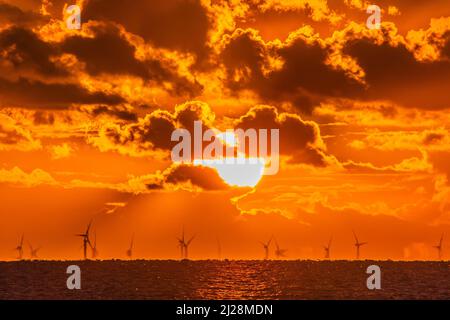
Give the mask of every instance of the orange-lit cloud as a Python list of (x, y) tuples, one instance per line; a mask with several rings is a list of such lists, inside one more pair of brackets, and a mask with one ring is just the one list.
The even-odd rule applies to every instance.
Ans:
[[(93, 218), (104, 258), (123, 257), (122, 246), (136, 232), (137, 256), (148, 258), (178, 258), (174, 240), (184, 224), (189, 232), (199, 234), (191, 254), (196, 258), (209, 258), (215, 250), (213, 243), (218, 236), (223, 240), (224, 252), (229, 258), (261, 258), (258, 241), (274, 236), (289, 249), (289, 258), (322, 258), (322, 244), (334, 233), (336, 240), (336, 258), (353, 258), (351, 229), (356, 229), (369, 244), (366, 257), (385, 259), (436, 259), (432, 247), (442, 232), (450, 233), (450, 132), (450, 7), (447, 1), (378, 0), (382, 13), (381, 30), (371, 30), (366, 27), (368, 1), (306, 0), (243, 0), (229, 1), (191, 0), (145, 1), (93, 0), (75, 1), (83, 9), (81, 30), (66, 29), (66, 0), (0, 0), (0, 199), (3, 211), (0, 227), (0, 259), (14, 259), (7, 253), (22, 232), (43, 242), (43, 257), (56, 259), (80, 257), (75, 240), (67, 238)], [(242, 169), (228, 181), (222, 171), (204, 163), (173, 164), (170, 157), (172, 131), (183, 128), (192, 133), (194, 120), (220, 133), (228, 129), (278, 129), (280, 134), (280, 169), (274, 176), (259, 176), (251, 183), (235, 184), (231, 181), (247, 181), (252, 172)]]

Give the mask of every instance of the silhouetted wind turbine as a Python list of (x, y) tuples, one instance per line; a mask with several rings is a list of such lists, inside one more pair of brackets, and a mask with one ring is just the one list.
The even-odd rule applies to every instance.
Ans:
[(437, 248), (438, 254), (438, 259), (441, 260), (442, 260), (442, 256), (443, 242), (444, 234), (442, 234), (438, 245), (434, 246), (433, 246), (436, 250)]
[(184, 245), (184, 249), (185, 259), (188, 259), (188, 248), (191, 243), (195, 237), (195, 235), (191, 237)]
[(356, 255), (356, 259), (359, 259), (360, 255), (360, 247), (367, 244), (367, 242), (359, 242), (359, 241), (355, 232), (353, 230), (353, 234), (355, 238)]
[(181, 238), (177, 238), (179, 247), (180, 247), (181, 257), (183, 259), (188, 259), (188, 247), (195, 237), (195, 235), (193, 236), (186, 242), (185, 237), (184, 227), (183, 226), (182, 234)]
[(92, 222), (92, 220), (91, 220), (86, 229), (85, 233), (81, 234), (77, 234), (76, 236), (84, 238), (83, 239), (83, 245), (84, 259), (87, 259), (87, 245), (89, 245), (92, 249), (92, 245), (89, 238), (89, 233)]
[(180, 247), (180, 251), (181, 255), (180, 256), (182, 260), (184, 257), (185, 240), (184, 229), (183, 227), (182, 231), (182, 235), (181, 238), (177, 238), (178, 242), (178, 246)]
[(284, 257), (285, 257), (285, 252), (288, 251), (284, 249), (280, 249), (280, 248), (275, 238), (275, 245), (276, 247), (275, 254), (277, 258)]
[(94, 243), (92, 247), (92, 258), (94, 259), (98, 257), (99, 253), (97, 248), (96, 233), (95, 231), (94, 236)]
[(130, 246), (128, 250), (126, 252), (127, 257), (131, 259), (133, 255), (134, 238), (134, 234), (133, 233), (131, 240)]
[(36, 248), (32, 248), (34, 247), (28, 242), (28, 244), (30, 251), (31, 259), (36, 259), (38, 258), (37, 254), (40, 249), (40, 247)]
[(15, 250), (18, 251), (18, 255), (19, 254), (17, 259), (20, 260), (22, 260), (23, 256), (23, 247), (24, 235), (22, 234), (20, 241), (18, 245), (15, 249)]
[(329, 241), (327, 246), (324, 246), (325, 254), (325, 259), (330, 259), (330, 252), (332, 241), (332, 236)]
[(264, 249), (265, 253), (264, 261), (265, 260), (267, 260), (269, 256), (269, 247), (273, 237), (271, 237), (267, 243), (260, 242)]

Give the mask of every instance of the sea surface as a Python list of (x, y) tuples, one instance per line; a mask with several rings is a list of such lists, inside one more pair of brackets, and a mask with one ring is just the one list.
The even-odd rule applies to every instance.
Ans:
[[(124, 261), (115, 260), (111, 261), (42, 261), (0, 262), (0, 299), (167, 299), (446, 299), (450, 299), (450, 262), (403, 262), (381, 261), (208, 261), (170, 261), (146, 260)], [(68, 290), (66, 284), (67, 277), (66, 270), (69, 265), (78, 265), (81, 269), (81, 290)], [(368, 290), (366, 284), (367, 277), (366, 268), (371, 265), (378, 265), (381, 269), (381, 290)]]

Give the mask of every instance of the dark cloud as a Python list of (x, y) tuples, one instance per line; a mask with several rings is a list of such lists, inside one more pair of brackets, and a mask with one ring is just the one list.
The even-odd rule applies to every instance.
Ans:
[(115, 145), (118, 146), (129, 146), (132, 150), (147, 151), (157, 149), (168, 151), (172, 149), (178, 142), (171, 141), (171, 136), (174, 130), (178, 128), (183, 128), (189, 130), (193, 136), (193, 127), (194, 121), (199, 120), (205, 125), (209, 124), (213, 115), (207, 104), (193, 101), (177, 106), (175, 112), (171, 113), (163, 110), (157, 110), (139, 119), (135, 122), (121, 126), (112, 125), (105, 128), (99, 134)]
[(176, 74), (175, 65), (170, 65), (169, 61), (163, 61), (156, 59), (150, 59), (143, 61), (137, 59), (135, 55), (137, 49), (127, 41), (117, 28), (108, 25), (104, 26), (93, 27), (92, 30), (95, 34), (95, 37), (91, 37), (73, 36), (66, 39), (60, 46), (64, 52), (73, 54), (86, 65), (86, 71), (93, 76), (97, 76), (102, 74), (125, 75), (133, 75), (148, 81), (153, 81), (159, 84), (165, 82), (169, 82), (173, 84), (173, 92), (179, 95), (195, 96), (202, 90), (201, 86), (196, 82), (190, 82), (187, 79)]
[(50, 84), (37, 81), (32, 81), (22, 78), (17, 81), (8, 81), (0, 78), (0, 96), (2, 97), (1, 106), (12, 106), (32, 108), (40, 108), (63, 109), (70, 107), (73, 104), (109, 104), (113, 105), (125, 102), (120, 96), (107, 94), (102, 92), (91, 92), (75, 84), (70, 84), (52, 83)]
[(115, 28), (96, 28), (95, 37), (91, 37), (73, 36), (66, 39), (61, 45), (63, 52), (74, 54), (78, 59), (86, 64), (86, 71), (90, 74), (95, 76), (103, 73), (116, 74), (128, 74), (135, 75), (142, 78), (149, 79), (149, 73), (145, 64), (135, 58), (135, 49), (126, 39), (121, 36)]
[(166, 174), (165, 179), (165, 183), (176, 184), (180, 183), (189, 182), (193, 185), (201, 188), (204, 190), (222, 190), (229, 189), (229, 187), (219, 176), (216, 170), (211, 168), (199, 166), (178, 165), (171, 168)]
[[(40, 9), (42, 4), (42, 0), (3, 0), (1, 2), (18, 7), (19, 8), (24, 11), (39, 12)], [(50, 0), (53, 2), (56, 0)], [(61, 1), (62, 3), (62, 0), (58, 0)]]
[(190, 52), (194, 53), (199, 57), (204, 57), (208, 50), (206, 46), (207, 39), (207, 35), (210, 25), (206, 9), (201, 4), (199, 0), (170, 0), (166, 1), (150, 0), (137, 0), (125, 2), (120, 0), (89, 0), (86, 5), (83, 11), (83, 20), (111, 21), (122, 24), (126, 30), (142, 37), (148, 42), (160, 47)]
[[(251, 89), (257, 93), (265, 102), (270, 103), (290, 102), (303, 112), (310, 113), (315, 105), (326, 98), (347, 96), (361, 90), (361, 85), (348, 78), (343, 71), (335, 70), (325, 64), (328, 52), (318, 42), (310, 40), (303, 36), (299, 36), (289, 41), (286, 45), (274, 44), (265, 44), (252, 30), (237, 30), (233, 35), (225, 41), (225, 45), (222, 55), (223, 62), (227, 69), (228, 80), (227, 84), (232, 90)], [(270, 58), (278, 59), (282, 64), (282, 68), (270, 66)]]
[(101, 106), (96, 106), (91, 109), (92, 110), (87, 111), (94, 116), (107, 115), (118, 118), (119, 119), (129, 121), (136, 121), (137, 119), (137, 114), (127, 109), (108, 106), (106, 105), (99, 105)]
[(417, 61), (412, 53), (401, 44), (394, 46), (385, 42), (380, 45), (374, 44), (368, 39), (361, 39), (348, 42), (343, 51), (356, 59), (358, 63), (364, 70), (366, 74), (365, 79), (368, 85), (366, 94), (366, 98), (373, 99), (387, 99), (408, 107), (415, 107), (429, 109), (436, 109), (447, 108), (450, 104), (450, 97), (447, 93), (450, 86), (450, 61)]
[(0, 150), (9, 149), (13, 149), (22, 150), (26, 151), (35, 149), (40, 147), (40, 142), (34, 139), (30, 131), (23, 128), (10, 118), (2, 115), (0, 115)]
[(53, 125), (55, 122), (55, 117), (53, 113), (41, 111), (38, 111), (33, 114), (33, 121), (35, 125)]
[(248, 113), (237, 120), (235, 124), (236, 128), (249, 129), (279, 129), (280, 141), (279, 149), (281, 155), (289, 156), (292, 163), (304, 163), (319, 166), (326, 166), (330, 159), (326, 156), (325, 147), (322, 141), (319, 128), (316, 123), (309, 121), (304, 121), (298, 116), (293, 114), (283, 113), (279, 114), (274, 107), (264, 106), (259, 106), (251, 109)]
[[(111, 125), (99, 133), (102, 136), (118, 147), (128, 146), (133, 150), (140, 150), (145, 151), (156, 149), (168, 151), (180, 142), (170, 140), (174, 130), (178, 128), (187, 129), (193, 138), (194, 132), (194, 121), (202, 121), (204, 131), (214, 126), (214, 116), (207, 104), (199, 102), (190, 102), (176, 107), (175, 113), (159, 110), (147, 115), (134, 123), (121, 126)], [(280, 155), (288, 156), (291, 163), (303, 163), (318, 166), (325, 166), (335, 161), (333, 157), (327, 154), (318, 126), (315, 122), (303, 120), (295, 114), (279, 113), (276, 108), (268, 106), (258, 106), (251, 109), (244, 115), (234, 120), (234, 129), (269, 129), (279, 129), (280, 139)], [(191, 143), (191, 154), (194, 155), (194, 145)], [(270, 140), (268, 146), (270, 152)], [(270, 131), (268, 135), (270, 139)]]
[(434, 132), (430, 132), (428, 133), (427, 133), (423, 140), (423, 143), (426, 145), (431, 145), (439, 142), (443, 140), (445, 137), (444, 133)]
[(35, 12), (24, 10), (18, 7), (13, 4), (6, 3), (2, 1), (0, 4), (0, 25), (5, 24), (13, 24), (17, 26), (32, 26), (47, 20), (39, 14)]
[[(75, 55), (79, 61), (83, 62), (86, 68), (86, 72), (95, 77), (101, 74), (124, 75), (132, 75), (140, 77), (152, 85), (158, 86), (165, 82), (172, 85), (168, 91), (174, 94), (191, 97), (196, 95), (203, 89), (196, 81), (192, 82), (177, 74), (176, 67), (173, 63), (156, 59), (141, 61), (135, 58), (136, 49), (121, 35), (116, 27), (94, 27), (95, 38), (87, 38), (79, 36), (68, 37), (61, 43), (47, 43), (31, 30), (19, 27), (7, 28), (0, 33), (0, 55), (5, 64), (0, 65), (2, 72), (2, 85), (7, 87), (6, 79), (11, 82), (10, 86), (14, 87), (12, 82), (25, 84), (36, 80), (47, 83), (50, 79), (74, 83), (77, 79), (71, 79), (70, 71), (63, 66), (54, 62), (54, 59), (64, 53), (69, 53)], [(113, 104), (118, 103), (118, 99), (107, 100), (106, 95), (85, 93), (85, 98), (81, 97), (83, 89), (79, 87), (70, 96), (80, 98), (70, 102), (88, 101), (89, 105), (94, 102)], [(60, 96), (61, 101), (65, 101), (66, 90), (62, 92), (53, 92), (52, 95)], [(54, 88), (71, 86), (66, 84), (47, 84)], [(21, 100), (31, 100), (31, 97), (21, 97)], [(49, 96), (48, 101), (55, 100)]]
[(23, 140), (26, 140), (26, 137), (18, 131), (16, 130), (8, 130), (2, 126), (1, 122), (0, 125), (0, 145), (14, 145)]
[[(331, 48), (320, 40), (299, 34), (293, 35), (285, 42), (264, 42), (255, 31), (238, 29), (230, 36), (225, 38), (221, 57), (227, 73), (226, 85), (233, 91), (251, 90), (258, 94), (262, 102), (270, 104), (288, 102), (303, 112), (308, 113), (321, 102), (331, 99), (342, 98), (357, 100), (388, 100), (403, 106), (430, 109), (438, 109), (447, 108), (450, 104), (450, 96), (446, 93), (450, 84), (450, 60), (419, 61), (411, 50), (400, 43), (394, 44), (386, 39), (380, 45), (373, 40), (360, 35), (361, 30), (356, 29), (346, 35), (343, 46), (343, 53), (353, 57), (365, 73), (364, 84), (355, 80), (343, 69), (333, 67), (327, 64)], [(443, 49), (443, 55), (447, 56), (448, 44)], [(278, 67), (272, 62), (277, 60), (281, 63)]]
[(51, 57), (57, 55), (58, 51), (55, 46), (41, 40), (33, 31), (18, 27), (13, 27), (3, 30), (0, 34), (0, 53), (4, 61), (8, 61), (14, 67), (17, 72), (26, 71), (32, 71), (42, 76), (53, 77), (59, 77), (68, 75), (67, 71), (59, 67), (51, 61)]
[(448, 59), (450, 60), (450, 31), (445, 33), (444, 38), (448, 40), (446, 42), (443, 49), (442, 50), (442, 55)]

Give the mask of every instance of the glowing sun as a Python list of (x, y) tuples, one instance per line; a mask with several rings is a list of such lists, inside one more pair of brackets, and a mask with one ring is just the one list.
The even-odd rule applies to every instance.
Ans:
[(256, 186), (263, 176), (265, 165), (264, 159), (260, 158), (229, 158), (229, 164), (227, 161), (221, 162), (214, 160), (204, 160), (196, 161), (195, 164), (213, 168), (216, 169), (220, 177), (230, 186), (247, 187), (252, 187)]
[[(219, 159), (194, 159), (194, 165), (200, 165), (216, 169), (220, 177), (230, 186), (247, 187), (252, 187), (256, 186), (264, 174), (265, 166), (266, 162), (264, 158), (247, 157), (243, 154), (238, 154), (237, 157), (227, 157)], [(223, 144), (229, 147), (239, 147), (239, 138), (232, 132), (219, 132), (215, 135)]]

